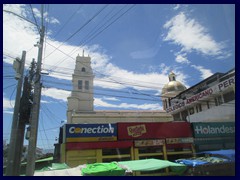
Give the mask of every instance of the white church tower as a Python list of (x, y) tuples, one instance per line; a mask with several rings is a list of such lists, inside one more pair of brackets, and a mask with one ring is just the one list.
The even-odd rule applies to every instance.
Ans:
[(93, 72), (91, 66), (91, 59), (88, 55), (88, 57), (84, 57), (84, 50), (82, 56), (77, 55), (76, 59), (76, 63), (74, 72), (72, 76), (72, 79), (73, 89), (70, 96), (66, 99), (68, 100), (67, 121), (69, 123), (71, 123), (72, 115), (75, 113), (89, 113), (93, 112), (93, 81), (94, 77)]

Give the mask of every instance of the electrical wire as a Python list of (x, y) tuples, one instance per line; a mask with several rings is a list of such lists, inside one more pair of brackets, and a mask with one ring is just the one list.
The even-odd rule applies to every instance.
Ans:
[(33, 11), (32, 5), (30, 3), (29, 5), (32, 13), (33, 19), (34, 17), (35, 24), (40, 35), (40, 29), (36, 19), (35, 15)]
[(59, 50), (59, 49), (64, 43), (68, 41), (78, 33), (85, 27), (95, 18), (109, 5), (106, 5), (95, 14), (86, 22), (70, 36), (65, 40), (55, 49), (44, 58), (46, 58), (50, 56), (52, 54), (57, 50)]
[[(93, 39), (105, 30), (111, 25), (115, 22), (121, 17), (125, 14), (131, 9), (136, 5), (134, 5), (131, 7), (126, 11), (119, 16), (115, 19), (103, 29), (101, 30), (100, 31), (100, 32), (96, 32), (95, 36), (93, 33), (92, 37), (93, 36), (90, 40), (92, 40)], [(58, 65), (65, 61), (67, 58), (68, 57), (73, 58), (69, 55), (71, 55), (79, 49), (80, 48), (74, 48), (71, 52), (67, 54), (65, 53), (64, 53), (67, 57), (62, 59), (58, 64)], [(124, 7), (122, 9), (115, 14), (109, 19), (111, 19), (115, 16), (120, 12), (122, 11)], [(77, 46), (83, 46), (84, 43), (82, 42)], [(105, 24), (100, 27), (102, 27), (106, 24), (105, 22)], [(51, 46), (55, 48), (57, 47)], [(99, 31), (99, 29), (97, 30)], [(91, 38), (91, 35), (90, 36)]]
[(3, 90), (5, 90), (11, 87), (16, 86), (16, 83), (13, 84), (3, 88)]
[(56, 38), (57, 36), (66, 26), (72, 19), (77, 13), (80, 9), (82, 5), (83, 4), (80, 4), (70, 17), (66, 20), (62, 27), (56, 32), (53, 38)]

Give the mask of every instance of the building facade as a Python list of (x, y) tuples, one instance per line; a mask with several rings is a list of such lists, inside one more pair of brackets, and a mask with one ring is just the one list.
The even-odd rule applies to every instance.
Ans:
[(128, 122), (167, 122), (173, 120), (171, 114), (166, 113), (166, 111), (162, 110), (142, 111), (138, 110), (132, 111), (128, 110), (98, 111), (94, 110), (94, 100), (93, 95), (94, 97), (93, 85), (94, 75), (91, 66), (91, 57), (85, 57), (83, 52), (82, 56), (77, 55), (76, 59), (76, 63), (74, 72), (72, 78), (73, 89), (70, 96), (67, 98), (68, 102), (67, 119), (67, 123), (105, 123)]
[(165, 103), (165, 108), (166, 112), (170, 113), (175, 121), (201, 122), (235, 122), (235, 68), (225, 73), (216, 73), (208, 78), (193, 86), (185, 90), (174, 97), (170, 97), (164, 100), (169, 103)]
[[(225, 73), (217, 73), (203, 81), (192, 87), (187, 89), (183, 84), (176, 80), (176, 76), (172, 71), (169, 75), (169, 82), (163, 87), (161, 96), (163, 105), (163, 110), (148, 111), (119, 110), (109, 111), (111, 110), (98, 111), (94, 110), (93, 85), (94, 75), (91, 66), (91, 57), (84, 57), (84, 52), (82, 56), (77, 55), (75, 69), (72, 77), (73, 89), (68, 99), (67, 124), (60, 128), (59, 143), (55, 145), (58, 156), (56, 159), (67, 164), (72, 167), (82, 164), (101, 162), (108, 162), (124, 160), (134, 160), (152, 158), (171, 160), (187, 157), (191, 157), (195, 155), (195, 144), (198, 151), (231, 147), (235, 147), (234, 139), (235, 131), (235, 124), (231, 122), (235, 120), (235, 93), (235, 69)], [(210, 122), (203, 124), (197, 122)], [(218, 111), (222, 111), (219, 116)], [(213, 121), (218, 123), (209, 123)], [(228, 107), (225, 105), (233, 105)], [(227, 108), (227, 111), (222, 110)]]

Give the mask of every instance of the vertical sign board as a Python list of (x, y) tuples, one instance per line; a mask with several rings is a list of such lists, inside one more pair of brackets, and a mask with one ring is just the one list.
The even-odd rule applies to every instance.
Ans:
[(65, 124), (64, 127), (64, 142), (80, 142), (107, 141), (116, 141), (117, 139), (117, 126), (116, 124), (112, 124), (108, 123), (110, 124)]
[(235, 135), (235, 122), (211, 122), (207, 123), (192, 123), (193, 128), (194, 132), (194, 136), (195, 138), (218, 137), (234, 137)]
[(117, 124), (118, 128), (118, 138), (119, 140), (140, 139), (162, 139), (167, 138), (188, 137), (192, 137), (192, 135), (191, 124), (187, 122), (161, 122), (157, 123), (119, 123)]

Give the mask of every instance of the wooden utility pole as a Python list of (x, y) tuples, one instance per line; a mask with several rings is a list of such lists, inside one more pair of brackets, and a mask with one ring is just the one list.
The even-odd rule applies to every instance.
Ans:
[(42, 22), (40, 30), (40, 43), (37, 45), (39, 49), (38, 50), (38, 56), (36, 73), (34, 85), (33, 105), (32, 108), (32, 115), (30, 119), (30, 135), (28, 149), (27, 162), (26, 175), (29, 176), (33, 176), (35, 168), (36, 153), (37, 137), (38, 130), (39, 114), (40, 107), (41, 93), (41, 70), (42, 58), (43, 46), (44, 38), (45, 28), (43, 25), (43, 6), (42, 4), (41, 10)]
[(16, 75), (15, 77), (18, 81), (16, 96), (15, 101), (14, 111), (12, 125), (11, 133), (10, 142), (8, 150), (8, 159), (6, 173), (7, 176), (17, 176), (18, 174), (18, 170), (17, 170), (19, 165), (17, 162), (18, 156), (20, 152), (16, 152), (17, 146), (17, 135), (19, 119), (20, 100), (21, 96), (22, 86), (24, 70), (26, 54), (26, 50), (22, 52), (22, 57), (21, 62), (18, 58), (14, 63), (14, 64), (16, 71)]

